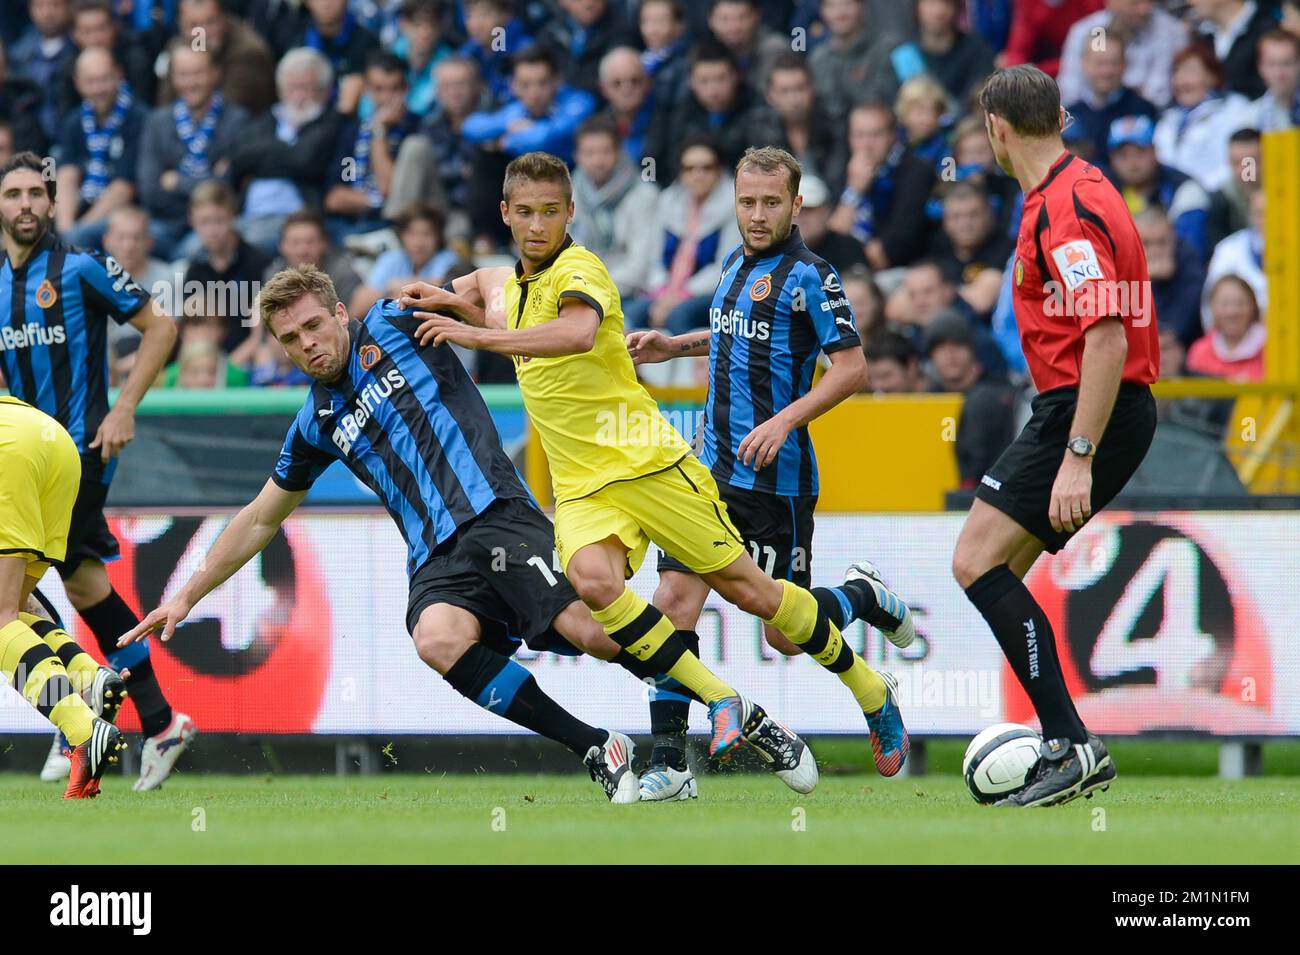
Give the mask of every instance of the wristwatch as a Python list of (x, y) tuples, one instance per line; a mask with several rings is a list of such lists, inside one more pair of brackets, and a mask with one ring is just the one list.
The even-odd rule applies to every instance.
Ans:
[(1071, 438), (1067, 445), (1068, 450), (1079, 457), (1089, 458), (1094, 456), (1096, 452), (1096, 446), (1085, 436), (1080, 435)]

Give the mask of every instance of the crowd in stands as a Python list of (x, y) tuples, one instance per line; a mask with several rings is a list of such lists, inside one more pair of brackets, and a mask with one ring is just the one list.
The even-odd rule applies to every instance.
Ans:
[[(1300, 0), (593, 0), (0, 0), (0, 159), (24, 149), (55, 159), (58, 231), (71, 242), (105, 248), (145, 286), (259, 282), (286, 264), (318, 264), (332, 275), (344, 301), (356, 315), (415, 277), (442, 282), (486, 261), (510, 262), (513, 250), (498, 210), (503, 169), (512, 157), (541, 148), (571, 161), (577, 210), (572, 235), (604, 258), (620, 288), (628, 327), (701, 328), (726, 252), (739, 241), (732, 204), (732, 166), (747, 145), (775, 144), (790, 150), (804, 166), (800, 228), (810, 247), (838, 267), (856, 310), (875, 392), (961, 391), (981, 413), (961, 465), (964, 482), (977, 481), (992, 447), (1008, 439), (1024, 367), (1010, 302), (1022, 189), (996, 165), (975, 98), (993, 68), (1030, 61), (1057, 77), (1068, 112), (1067, 147), (1109, 175), (1128, 203), (1145, 244), (1168, 375), (1193, 374), (1248, 380), (1262, 377), (1268, 301), (1263, 269), (1261, 133), (1300, 124)], [(182, 295), (180, 347), (164, 383), (187, 387), (302, 384), (240, 300), (232, 310)], [(510, 364), (466, 356), (480, 382), (512, 380)], [(134, 338), (128, 328), (113, 337), (113, 375), (130, 367)]]

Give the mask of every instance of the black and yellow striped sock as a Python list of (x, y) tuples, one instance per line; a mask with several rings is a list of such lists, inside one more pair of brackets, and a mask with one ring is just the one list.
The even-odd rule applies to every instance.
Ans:
[(19, 618), (58, 656), (74, 688), (80, 693), (85, 693), (91, 686), (98, 672), (100, 664), (78, 645), (68, 632), (52, 621), (27, 613), (20, 613)]
[(627, 588), (615, 601), (603, 609), (593, 611), (593, 615), (611, 638), (633, 656), (647, 664), (657, 673), (666, 674), (693, 692), (707, 705), (738, 694), (704, 666), (695, 654), (689, 651), (670, 621), (658, 610)]
[(21, 620), (15, 620), (0, 629), (0, 670), (8, 681), (45, 717), (59, 729), (73, 746), (86, 742), (92, 734), (94, 714), (74, 688), (58, 656)]
[(813, 594), (787, 580), (782, 580), (783, 596), (777, 612), (768, 622), (822, 666), (835, 673), (850, 690), (864, 712), (871, 713), (879, 710), (886, 700), (887, 688), (882, 678), (870, 668), (845, 642), (839, 630), (819, 605)]

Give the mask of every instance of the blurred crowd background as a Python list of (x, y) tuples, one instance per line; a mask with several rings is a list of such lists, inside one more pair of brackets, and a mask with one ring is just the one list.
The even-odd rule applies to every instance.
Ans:
[[(576, 208), (573, 237), (603, 257), (621, 290), (627, 325), (681, 332), (704, 326), (724, 254), (737, 242), (731, 169), (745, 146), (777, 144), (803, 163), (801, 231), (808, 245), (838, 268), (860, 325), (874, 393), (959, 392), (967, 395), (958, 461), (968, 487), (1011, 438), (1027, 387), (1010, 297), (1021, 188), (996, 167), (974, 97), (993, 68), (1031, 61), (1057, 78), (1068, 113), (1067, 148), (1103, 169), (1127, 199), (1146, 247), (1165, 374), (1260, 379), (1269, 305), (1262, 261), (1261, 132), (1300, 124), (1300, 0), (700, 0), (11, 0), (0, 0), (0, 159), (25, 149), (54, 159), (57, 231), (70, 243), (103, 248), (167, 305), (182, 331), (163, 385), (192, 388), (300, 386), (305, 380), (251, 317), (256, 284), (286, 264), (324, 267), (354, 316), (416, 277), (439, 283), (481, 265), (514, 261), (498, 208), (504, 166), (519, 153), (543, 148), (572, 162)], [(512, 382), (510, 361), (468, 352), (462, 356), (480, 383)], [(112, 335), (111, 374), (119, 382), (133, 361), (134, 332), (126, 326)], [(686, 366), (656, 383), (699, 383), (699, 367)], [(1201, 427), (1221, 427), (1209, 405)]]

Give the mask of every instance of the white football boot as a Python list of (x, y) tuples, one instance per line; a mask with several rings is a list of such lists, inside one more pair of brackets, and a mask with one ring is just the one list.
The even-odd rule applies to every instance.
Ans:
[(141, 753), (141, 774), (133, 788), (137, 792), (153, 790), (159, 787), (171, 772), (177, 760), (197, 734), (197, 727), (193, 720), (185, 714), (176, 712), (167, 728), (160, 733), (146, 740)]

